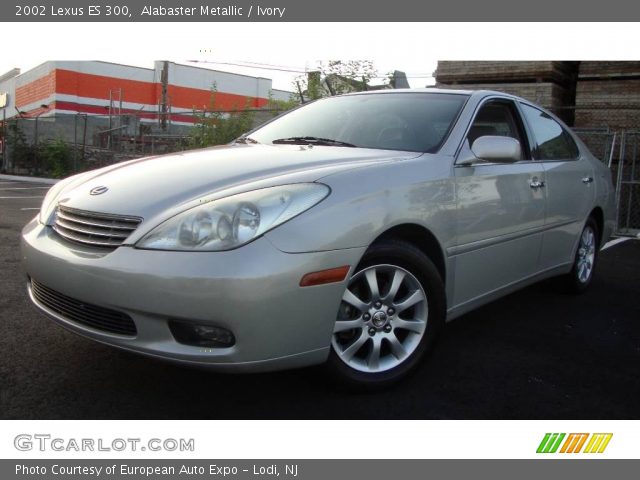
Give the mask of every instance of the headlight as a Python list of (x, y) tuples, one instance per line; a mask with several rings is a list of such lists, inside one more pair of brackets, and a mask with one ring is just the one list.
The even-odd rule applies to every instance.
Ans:
[(307, 183), (272, 187), (244, 193), (209, 202), (192, 208), (173, 217), (161, 224), (137, 242), (136, 247), (146, 249), (192, 251), (220, 251), (234, 249), (251, 241), (268, 231), (309, 209), (324, 199), (330, 193), (329, 186), (313, 183)]

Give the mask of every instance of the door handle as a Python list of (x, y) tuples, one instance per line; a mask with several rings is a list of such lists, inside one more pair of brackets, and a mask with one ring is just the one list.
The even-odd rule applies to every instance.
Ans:
[(545, 185), (546, 184), (542, 181), (538, 180), (532, 180), (529, 185), (530, 185), (530, 187), (534, 189), (538, 189), (544, 187)]
[(590, 176), (586, 176), (588, 177), (583, 177), (582, 180), (583, 183), (586, 184), (592, 183), (594, 179)]

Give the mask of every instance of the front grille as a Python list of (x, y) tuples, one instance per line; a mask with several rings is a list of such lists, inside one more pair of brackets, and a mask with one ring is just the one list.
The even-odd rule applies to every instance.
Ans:
[(137, 332), (135, 324), (129, 315), (124, 313), (102, 307), (89, 304), (72, 298), (55, 291), (31, 279), (31, 289), (33, 296), (39, 303), (68, 320), (103, 331), (122, 335), (135, 336)]
[(114, 249), (123, 244), (128, 237), (138, 226), (143, 221), (140, 217), (122, 216), (84, 211), (58, 205), (53, 229), (65, 239), (77, 243), (97, 247)]

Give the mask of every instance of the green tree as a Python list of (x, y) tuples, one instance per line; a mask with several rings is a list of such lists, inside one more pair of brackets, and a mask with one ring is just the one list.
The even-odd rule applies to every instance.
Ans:
[(297, 77), (294, 81), (294, 87), (303, 91), (306, 98), (312, 100), (328, 96), (366, 90), (370, 81), (379, 75), (372, 60), (330, 60), (326, 62), (318, 62), (316, 67), (307, 74)]
[(194, 148), (226, 144), (232, 141), (251, 129), (253, 126), (255, 113), (248, 103), (242, 107), (236, 106), (230, 111), (221, 111), (216, 103), (217, 90), (214, 84), (211, 90), (211, 96), (210, 105), (208, 110), (200, 113), (194, 112), (198, 120), (191, 133), (191, 146)]
[(270, 112), (272, 117), (275, 117), (300, 105), (299, 100), (293, 92), (288, 100), (278, 100), (274, 98), (272, 92), (269, 92), (268, 102), (266, 106), (266, 110)]
[(18, 120), (8, 123), (7, 141), (7, 145), (13, 169), (29, 168), (33, 155), (32, 149), (28, 143), (26, 137), (19, 124)]
[(64, 178), (72, 173), (73, 152), (71, 147), (62, 139), (57, 139), (39, 146), (38, 156), (44, 167), (45, 172), (55, 178)]

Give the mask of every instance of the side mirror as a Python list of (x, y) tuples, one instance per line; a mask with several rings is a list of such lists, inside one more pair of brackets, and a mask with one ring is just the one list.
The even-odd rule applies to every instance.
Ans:
[(501, 136), (482, 136), (475, 140), (471, 148), (474, 158), (465, 158), (458, 162), (458, 164), (467, 165), (477, 162), (479, 160), (487, 162), (502, 163), (513, 163), (521, 160), (522, 151), (519, 141), (513, 138)]

